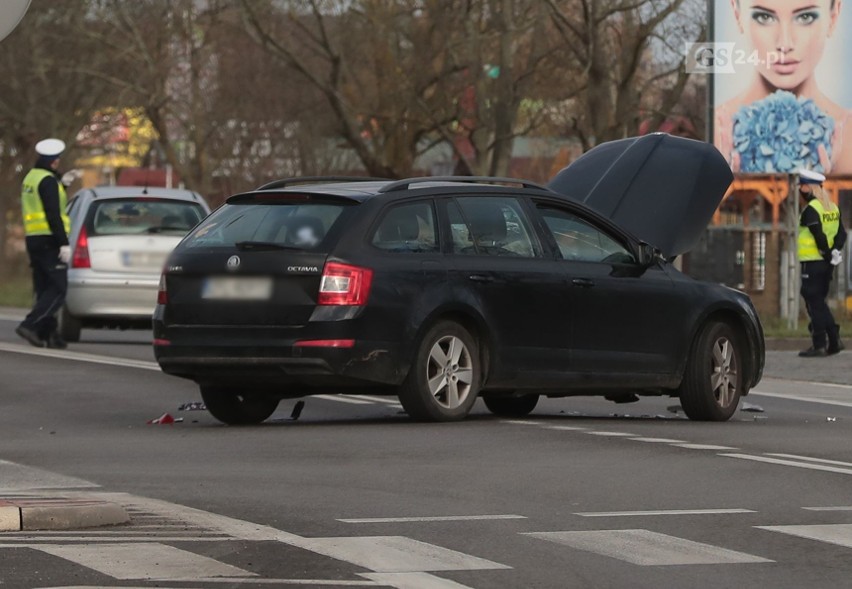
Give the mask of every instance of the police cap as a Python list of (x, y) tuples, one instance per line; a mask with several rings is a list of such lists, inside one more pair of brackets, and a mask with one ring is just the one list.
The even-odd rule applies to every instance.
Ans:
[(35, 147), (36, 153), (42, 156), (56, 158), (65, 150), (65, 143), (61, 140), (53, 138), (49, 138), (38, 142)]
[(800, 169), (798, 172), (800, 184), (822, 184), (826, 179), (825, 175), (821, 173), (810, 170), (804, 169)]

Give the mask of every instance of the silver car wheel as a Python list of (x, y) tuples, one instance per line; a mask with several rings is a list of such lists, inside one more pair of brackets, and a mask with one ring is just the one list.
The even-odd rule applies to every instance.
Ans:
[(448, 335), (439, 339), (430, 350), (426, 370), (429, 391), (441, 407), (448, 409), (455, 409), (464, 403), (471, 391), (473, 380), (473, 365), (470, 352), (460, 338), (452, 335)]
[(727, 337), (719, 337), (714, 343), (712, 349), (712, 371), (710, 377), (711, 388), (718, 404), (721, 408), (726, 408), (737, 399), (737, 375), (738, 367), (733, 345)]

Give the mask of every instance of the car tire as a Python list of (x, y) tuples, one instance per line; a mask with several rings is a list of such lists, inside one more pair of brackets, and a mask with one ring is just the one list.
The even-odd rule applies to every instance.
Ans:
[(66, 306), (63, 306), (60, 310), (58, 316), (58, 327), (59, 335), (67, 342), (78, 342), (80, 339), (82, 324), (81, 320), (71, 315)]
[(456, 421), (464, 419), (469, 413), (477, 397), (481, 380), (481, 370), (477, 343), (467, 330), (457, 323), (449, 321), (440, 321), (430, 328), (420, 341), (408, 374), (399, 391), (399, 400), (410, 417), (423, 421)]
[(214, 418), (228, 425), (248, 425), (261, 423), (273, 414), (279, 403), (280, 399), (262, 394), (243, 394), (231, 388), (202, 386), (200, 389), (202, 398), (207, 409)]
[(539, 395), (531, 394), (533, 395), (513, 396), (497, 396), (491, 395), (483, 396), (483, 401), (490, 412), (495, 415), (502, 417), (522, 417), (526, 416), (534, 410), (539, 400)]
[(686, 415), (692, 420), (707, 421), (726, 421), (733, 415), (738, 406), (743, 386), (743, 372), (741, 338), (734, 328), (725, 322), (713, 321), (703, 326), (691, 350), (680, 391), (681, 405)]

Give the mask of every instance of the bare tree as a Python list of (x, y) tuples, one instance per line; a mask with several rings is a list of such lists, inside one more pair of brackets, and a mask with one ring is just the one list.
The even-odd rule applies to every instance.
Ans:
[(216, 162), (211, 160), (211, 145), (215, 138), (217, 127), (211, 113), (219, 81), (215, 40), (217, 27), (223, 26), (222, 16), (227, 11), (228, 3), (220, 0), (136, 0), (132, 2), (117, 0), (99, 0), (95, 16), (99, 24), (77, 32), (101, 45), (111, 56), (110, 68), (100, 69), (81, 64), (79, 69), (112, 85), (114, 106), (141, 107), (158, 134), (158, 142), (167, 160), (180, 175), (186, 185), (203, 193), (209, 192)]
[(570, 132), (580, 140), (585, 148), (604, 141), (635, 135), (643, 118), (650, 119), (650, 126), (655, 129), (678, 104), (688, 79), (682, 55), (684, 42), (703, 40), (705, 32), (702, 3), (689, 0), (545, 0), (565, 46), (565, 57), (576, 73), (572, 84), (563, 97), (570, 122)]
[(103, 67), (105, 57), (101, 48), (85, 39), (67, 33), (91, 25), (92, 0), (68, 0), (58, 3), (47, 0), (35, 0), (17, 29), (3, 41), (0, 53), (0, 221), (0, 269), (7, 263), (6, 248), (8, 231), (13, 228), (20, 229), (20, 182), (35, 160), (33, 148), (37, 141), (49, 136), (61, 138), (70, 146), (63, 161), (72, 162), (74, 140), (78, 130), (86, 123), (91, 113), (106, 100), (107, 87), (97, 79), (79, 71), (74, 64), (84, 61), (94, 68)]

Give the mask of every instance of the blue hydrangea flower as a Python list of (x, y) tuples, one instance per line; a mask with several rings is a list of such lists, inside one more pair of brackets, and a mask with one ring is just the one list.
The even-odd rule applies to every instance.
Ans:
[(778, 90), (766, 98), (741, 107), (733, 117), (733, 147), (740, 155), (740, 171), (756, 173), (791, 173), (801, 168), (825, 172), (819, 160), (818, 147), (824, 145), (830, 160), (832, 151), (831, 142), (835, 124), (833, 119), (820, 109), (812, 99), (798, 98), (791, 92)]

